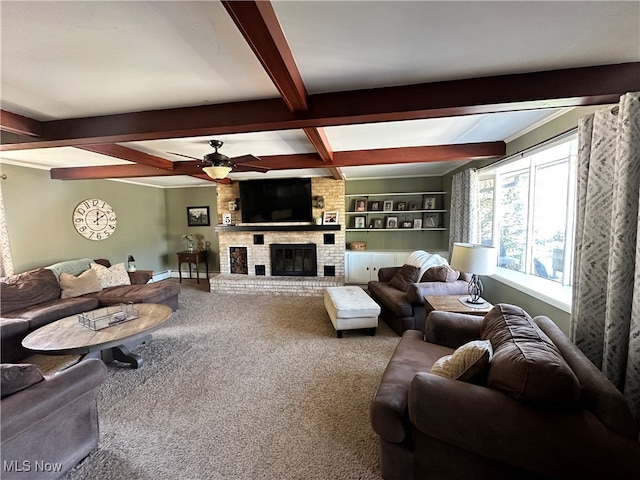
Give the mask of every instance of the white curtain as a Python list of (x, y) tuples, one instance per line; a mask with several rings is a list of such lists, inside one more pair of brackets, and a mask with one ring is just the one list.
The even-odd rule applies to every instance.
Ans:
[(5, 276), (12, 275), (14, 272), (11, 252), (4, 206), (1, 183), (0, 184), (0, 276)]
[(452, 176), (449, 240), (449, 254), (451, 254), (454, 242), (476, 243), (478, 240), (478, 218), (477, 211), (478, 207), (479, 185), (478, 174), (475, 169), (469, 169)]
[(640, 190), (640, 92), (625, 94), (617, 106), (600, 110), (594, 114), (581, 118), (579, 124), (579, 148), (573, 302), (570, 330), (571, 338), (585, 354), (616, 386), (625, 395), (637, 420), (640, 421), (640, 246), (638, 242)]

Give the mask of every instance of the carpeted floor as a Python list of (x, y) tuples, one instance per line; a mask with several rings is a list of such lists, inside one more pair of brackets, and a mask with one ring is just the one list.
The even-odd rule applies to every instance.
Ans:
[(155, 333), (153, 342), (135, 350), (146, 362), (136, 371), (120, 364), (112, 364), (99, 396), (100, 446), (67, 475), (64, 479), (270, 479), (379, 479), (377, 438), (370, 427), (368, 406), (383, 371), (399, 339), (384, 323), (380, 325), (374, 338), (359, 332), (346, 332), (343, 339), (337, 339), (321, 297), (251, 296), (215, 294), (185, 286), (180, 296), (180, 308), (166, 325)]

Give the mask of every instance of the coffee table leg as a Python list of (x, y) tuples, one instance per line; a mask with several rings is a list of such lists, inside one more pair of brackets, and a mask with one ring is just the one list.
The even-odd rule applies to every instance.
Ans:
[(113, 359), (125, 363), (130, 363), (131, 367), (135, 369), (139, 368), (142, 364), (144, 360), (140, 356), (130, 352), (126, 347), (122, 346), (119, 346), (111, 348)]

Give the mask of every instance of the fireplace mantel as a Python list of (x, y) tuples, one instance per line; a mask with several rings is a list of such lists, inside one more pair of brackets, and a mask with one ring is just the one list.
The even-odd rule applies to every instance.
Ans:
[(341, 229), (341, 225), (218, 225), (214, 228), (216, 232), (230, 233), (237, 232), (252, 232), (267, 231), (282, 232), (305, 231), (338, 231)]

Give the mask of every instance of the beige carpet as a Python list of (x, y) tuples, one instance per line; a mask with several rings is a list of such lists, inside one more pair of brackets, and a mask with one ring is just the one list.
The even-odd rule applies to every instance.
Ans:
[(283, 297), (222, 295), (184, 288), (180, 298), (180, 308), (166, 326), (156, 332), (152, 343), (134, 350), (146, 361), (140, 369), (133, 370), (120, 364), (111, 365), (99, 395), (100, 446), (64, 478), (74, 479), (379, 479), (377, 439), (369, 424), (368, 406), (383, 371), (399, 339), (386, 325), (381, 325), (375, 337), (348, 331), (342, 339), (337, 339), (321, 297)]

